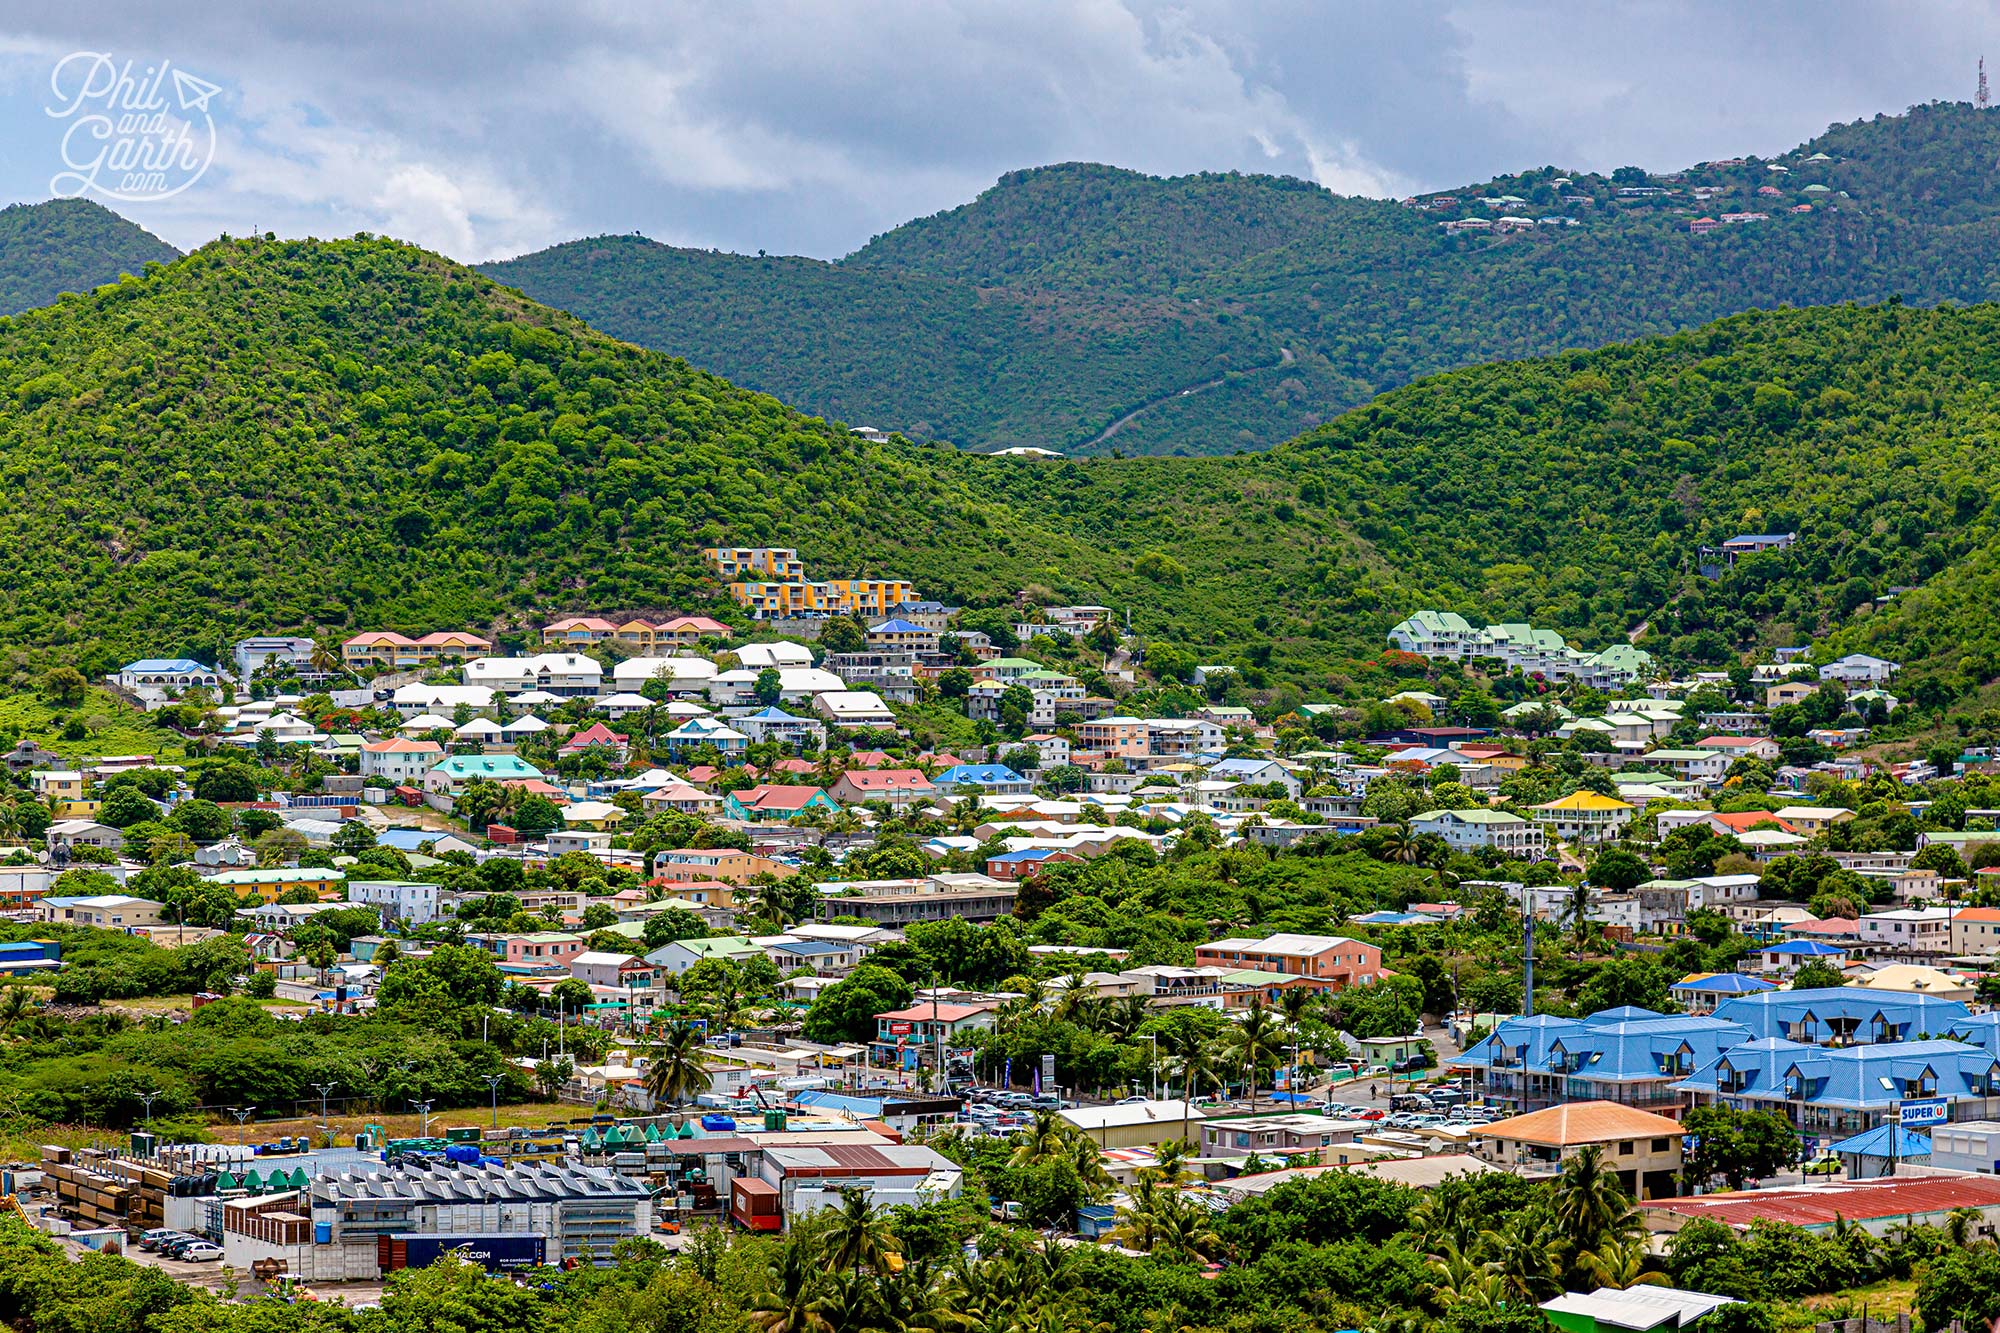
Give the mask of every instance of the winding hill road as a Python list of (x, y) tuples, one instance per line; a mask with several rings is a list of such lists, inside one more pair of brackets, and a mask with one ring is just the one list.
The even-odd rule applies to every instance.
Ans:
[[(1081, 447), (1087, 450), (1102, 444), (1112, 438), (1133, 421), (1146, 412), (1165, 403), (1212, 389), (1223, 384), (1228, 379), (1226, 375), (1172, 391), (1137, 407), (1114, 421), (1099, 435)], [(1262, 371), (1277, 370), (1293, 364), (1296, 359), (1288, 347), (1280, 349), (1280, 358), (1271, 365), (1257, 368)]]

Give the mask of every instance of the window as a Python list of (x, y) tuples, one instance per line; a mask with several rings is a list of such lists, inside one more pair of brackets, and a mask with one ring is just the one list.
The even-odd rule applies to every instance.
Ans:
[(1633, 1155), (1635, 1151), (1635, 1143), (1632, 1141), (1622, 1141), (1619, 1145), (1619, 1155)]
[(1670, 1142), (1669, 1138), (1654, 1138), (1650, 1145), (1650, 1151), (1654, 1153), (1667, 1152)]

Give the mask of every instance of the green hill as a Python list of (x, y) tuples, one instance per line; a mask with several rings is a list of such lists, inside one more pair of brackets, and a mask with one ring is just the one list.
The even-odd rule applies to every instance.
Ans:
[[(675, 353), (815, 410), (980, 450), (1026, 444), (1084, 453), (1217, 454), (1272, 446), (1379, 392), (1441, 369), (1669, 332), (1747, 309), (1902, 297), (1918, 304), (2000, 297), (2000, 118), (1958, 103), (1842, 126), (1777, 158), (1695, 166), (1669, 177), (1566, 175), (1548, 167), (1451, 192), (1454, 204), (1424, 208), (1338, 197), (1298, 180), (1221, 173), (1164, 180), (1101, 165), (1070, 164), (1012, 173), (971, 203), (894, 229), (836, 264), (669, 250), (625, 237), (582, 242), (486, 267), (493, 276), (627, 338)], [(1517, 234), (1446, 234), (1439, 222), (1508, 217), (1536, 224)], [(1768, 218), (1697, 236), (1687, 226), (1697, 215), (1766, 212)], [(1506, 194), (1522, 202), (1504, 210), (1475, 202)]]
[(32, 205), (13, 205), (0, 210), (0, 315), (53, 303), (64, 292), (81, 292), (117, 279), (121, 273), (138, 273), (150, 262), (172, 262), (180, 253), (142, 228), (95, 203), (79, 199), (56, 199)]
[[(0, 650), (19, 681), (62, 659), (99, 671), (137, 654), (212, 653), (241, 632), (518, 627), (567, 610), (619, 612), (715, 605), (698, 553), (705, 544), (792, 544), (824, 575), (899, 574), (937, 598), (998, 607), (1024, 587), (1130, 610), (1158, 670), (1231, 661), (1252, 689), (1370, 698), (1389, 677), (1380, 650), (1387, 626), (1422, 605), (1551, 625), (1593, 648), (1634, 630), (1679, 661), (1722, 663), (1742, 648), (1821, 635), (1910, 663), (1903, 689), (1942, 705), (2000, 675), (2000, 466), (1992, 385), (2000, 376), (2000, 306), (1922, 310), (1897, 304), (1744, 314), (1685, 334), (1436, 376), (1395, 391), (1280, 449), (1226, 459), (1014, 460), (895, 442), (878, 446), (667, 357), (615, 341), (435, 256), (382, 240), (215, 243), (173, 265), (0, 323), (0, 464), (14, 501), (0, 517)], [(1742, 530), (1798, 530), (1796, 549), (1745, 561), (1718, 582), (1700, 577), (1701, 551)]]

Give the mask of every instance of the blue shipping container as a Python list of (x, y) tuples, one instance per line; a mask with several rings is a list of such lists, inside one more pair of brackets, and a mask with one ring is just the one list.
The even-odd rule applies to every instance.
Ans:
[(448, 1254), (469, 1263), (478, 1264), (490, 1272), (503, 1272), (536, 1267), (544, 1262), (546, 1240), (541, 1235), (519, 1234), (475, 1236), (417, 1233), (397, 1233), (385, 1239), (393, 1246), (400, 1248), (405, 1257), (404, 1266), (412, 1268), (425, 1267)]

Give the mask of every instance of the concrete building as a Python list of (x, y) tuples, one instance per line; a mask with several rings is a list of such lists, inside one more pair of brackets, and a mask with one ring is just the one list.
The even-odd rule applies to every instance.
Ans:
[(1525, 1175), (1546, 1176), (1557, 1174), (1566, 1162), (1587, 1147), (1598, 1147), (1605, 1163), (1615, 1169), (1624, 1188), (1635, 1198), (1643, 1200), (1676, 1196), (1682, 1162), (1682, 1129), (1677, 1121), (1641, 1109), (1608, 1102), (1581, 1102), (1553, 1107), (1486, 1126), (1475, 1141), (1475, 1156)]
[(1329, 990), (1371, 983), (1383, 975), (1380, 946), (1343, 937), (1280, 933), (1262, 938), (1230, 938), (1196, 946), (1196, 965), (1255, 970), (1309, 977)]
[(1060, 1112), (1061, 1118), (1103, 1149), (1155, 1147), (1170, 1141), (1196, 1137), (1208, 1113), (1205, 1109), (1179, 1099), (1149, 1099), (1117, 1105), (1076, 1107)]
[(1510, 813), (1487, 809), (1439, 810), (1415, 816), (1411, 821), (1412, 833), (1439, 835), (1453, 850), (1470, 852), (1482, 847), (1491, 847), (1515, 860), (1541, 860), (1546, 853), (1546, 837), (1541, 827)]

